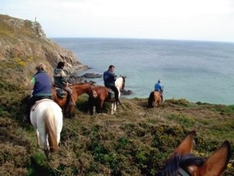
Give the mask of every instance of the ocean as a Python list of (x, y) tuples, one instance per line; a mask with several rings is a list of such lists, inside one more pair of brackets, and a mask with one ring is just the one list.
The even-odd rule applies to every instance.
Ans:
[[(195, 41), (163, 40), (147, 39), (115, 39), (93, 38), (52, 38), (51, 40), (55, 42), (64, 48), (71, 50), (82, 64), (87, 65), (92, 69), (77, 73), (80, 75), (87, 73), (97, 73), (101, 74), (108, 69), (111, 64), (115, 66), (115, 75), (119, 75), (127, 76), (126, 81), (125, 89), (133, 91), (133, 94), (124, 97), (131, 99), (136, 97), (141, 98), (148, 98), (149, 95), (158, 79), (160, 79), (164, 89), (164, 99), (186, 99), (191, 102), (199, 102), (206, 103), (230, 105), (234, 104), (234, 43)], [(99, 85), (103, 85), (103, 81), (100, 77), (99, 79), (92, 79)]]

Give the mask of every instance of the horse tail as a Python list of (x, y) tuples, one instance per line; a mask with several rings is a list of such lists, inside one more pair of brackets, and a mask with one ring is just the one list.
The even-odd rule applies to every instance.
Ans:
[(152, 108), (153, 106), (154, 96), (154, 92), (153, 90), (150, 94), (149, 98), (148, 99), (148, 108)]
[(48, 139), (50, 150), (50, 152), (52, 152), (56, 151), (58, 147), (57, 140), (57, 135), (55, 121), (55, 116), (53, 112), (52, 113), (52, 109), (48, 108), (47, 108), (44, 115), (44, 119), (46, 134), (48, 135)]
[(159, 91), (158, 93), (157, 91), (154, 96), (155, 96), (155, 106), (158, 108), (161, 100), (160, 95)]

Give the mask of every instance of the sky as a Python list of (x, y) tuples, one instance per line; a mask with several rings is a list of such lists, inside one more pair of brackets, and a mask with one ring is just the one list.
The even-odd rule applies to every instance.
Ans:
[(213, 41), (234, 42), (234, 0), (0, 0), (0, 14), (8, 15), (14, 17), (26, 20), (36, 21), (40, 23), (47, 37), (51, 38), (58, 37), (74, 37), (117, 38), (136, 38), (159, 39), (186, 40)]

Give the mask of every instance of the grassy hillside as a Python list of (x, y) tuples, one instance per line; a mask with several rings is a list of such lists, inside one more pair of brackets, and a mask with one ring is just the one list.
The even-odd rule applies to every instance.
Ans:
[[(139, 99), (135, 98), (130, 100), (123, 98), (123, 105), (118, 108), (118, 112), (113, 115), (108, 114), (109, 104), (105, 102), (105, 107), (106, 113), (91, 116), (86, 114), (84, 110), (87, 104), (87, 96), (83, 95), (78, 99), (75, 111), (75, 117), (72, 119), (64, 119), (64, 123), (59, 151), (51, 155), (49, 161), (46, 160), (43, 150), (36, 147), (36, 138), (32, 126), (21, 122), (24, 115), (24, 105), (21, 101), (27, 93), (21, 90), (15, 89), (11, 91), (5, 90), (4, 95), (2, 93), (0, 112), (0, 137), (1, 141), (0, 160), (0, 171), (5, 175), (53, 175), (51, 176), (60, 175), (154, 175), (158, 169), (162, 166), (163, 162), (180, 142), (188, 132), (195, 129), (198, 133), (195, 139), (196, 143), (194, 153), (197, 155), (207, 157), (226, 139), (230, 141), (233, 147), (234, 125), (234, 106), (217, 105), (197, 103), (198, 104), (191, 103), (183, 99), (177, 100), (172, 99), (166, 100), (160, 108), (149, 109), (146, 107), (147, 103), (147, 99)], [(226, 170), (225, 175), (234, 175), (233, 162), (233, 154)]]
[[(63, 129), (61, 135), (61, 143), (58, 151), (50, 156), (49, 162), (46, 158), (42, 149), (37, 148), (35, 133), (32, 126), (21, 121), (25, 115), (25, 98), (29, 93), (27, 86), (29, 80), (34, 72), (35, 64), (39, 61), (45, 62), (51, 71), (57, 61), (57, 56), (70, 60), (76, 60), (71, 53), (70, 57), (66, 57), (67, 52), (60, 49), (57, 51), (56, 43), (49, 47), (50, 42), (43, 38), (43, 32), (38, 36), (32, 35), (34, 32), (26, 28), (31, 26), (33, 22), (20, 20), (0, 15), (0, 68), (1, 72), (0, 77), (0, 175), (9, 176), (43, 176), (102, 175), (124, 175), (122, 176), (154, 175), (163, 164), (164, 161), (190, 130), (196, 130), (197, 134), (195, 140), (196, 144), (194, 154), (206, 157), (210, 156), (213, 151), (220, 146), (224, 140), (229, 140), (232, 146), (232, 155), (225, 174), (229, 176), (234, 175), (233, 163), (234, 159), (233, 153), (234, 147), (234, 106), (215, 105), (198, 102), (199, 103), (191, 103), (184, 99), (168, 99), (157, 109), (149, 109), (146, 107), (147, 103), (147, 99), (140, 99), (136, 98), (131, 100), (123, 98), (123, 105), (118, 107), (116, 114), (112, 115), (109, 112), (110, 104), (105, 103), (105, 113), (91, 116), (85, 113), (88, 97), (85, 95), (80, 96), (76, 103), (75, 115), (73, 119), (64, 119)], [(22, 31), (18, 34), (16, 28), (20, 27)], [(75, 62), (71, 61), (70, 65), (73, 66)]]

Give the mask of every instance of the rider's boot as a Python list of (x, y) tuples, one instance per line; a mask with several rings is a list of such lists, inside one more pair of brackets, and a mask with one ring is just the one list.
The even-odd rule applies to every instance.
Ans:
[(67, 105), (75, 105), (75, 101), (73, 99), (71, 94), (68, 94), (68, 98), (67, 102), (70, 103)]

